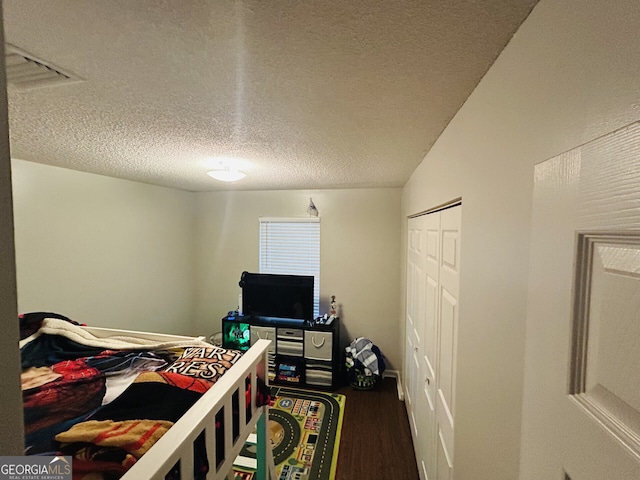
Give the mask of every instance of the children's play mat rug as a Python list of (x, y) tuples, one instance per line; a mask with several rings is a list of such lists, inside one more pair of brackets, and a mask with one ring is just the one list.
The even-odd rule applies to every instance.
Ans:
[[(344, 395), (278, 387), (272, 387), (271, 394), (275, 399), (269, 413), (268, 431), (272, 442), (274, 460), (278, 480), (329, 480), (334, 478), (337, 461), (345, 399)], [(255, 469), (255, 446), (248, 442), (234, 465), (235, 480), (251, 480)]]

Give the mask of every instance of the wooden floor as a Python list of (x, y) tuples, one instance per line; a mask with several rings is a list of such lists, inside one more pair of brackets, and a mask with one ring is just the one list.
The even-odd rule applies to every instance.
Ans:
[(336, 392), (346, 395), (346, 403), (335, 480), (346, 480), (363, 479), (374, 480), (392, 479), (419, 480), (407, 415), (404, 403), (398, 399), (398, 393), (395, 378), (385, 378), (373, 390), (363, 391), (356, 390), (349, 386), (339, 388)]

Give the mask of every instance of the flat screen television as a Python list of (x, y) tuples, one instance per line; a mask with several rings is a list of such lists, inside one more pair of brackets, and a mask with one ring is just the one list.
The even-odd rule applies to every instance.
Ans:
[(267, 274), (243, 272), (239, 284), (242, 289), (242, 311), (243, 315), (301, 320), (314, 320), (314, 277), (302, 275)]

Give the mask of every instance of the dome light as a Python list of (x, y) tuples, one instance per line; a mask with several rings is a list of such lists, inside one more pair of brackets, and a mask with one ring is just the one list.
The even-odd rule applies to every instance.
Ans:
[(232, 182), (237, 181), (245, 177), (246, 175), (245, 173), (238, 170), (231, 170), (227, 167), (221, 170), (212, 170), (207, 172), (208, 175), (217, 180), (227, 182)]

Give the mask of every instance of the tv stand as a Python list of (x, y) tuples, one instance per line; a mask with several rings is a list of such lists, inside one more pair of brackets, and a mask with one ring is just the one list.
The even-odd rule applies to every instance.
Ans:
[[(222, 318), (222, 330), (225, 331), (225, 324), (233, 323), (248, 325), (250, 330), (250, 342), (252, 346), (258, 339), (267, 339), (272, 341), (269, 351), (269, 377), (272, 384), (314, 388), (338, 388), (341, 376), (342, 360), (340, 349), (340, 320), (336, 316), (331, 323), (319, 323), (287, 318), (233, 315)], [(234, 346), (222, 344), (226, 347)]]

